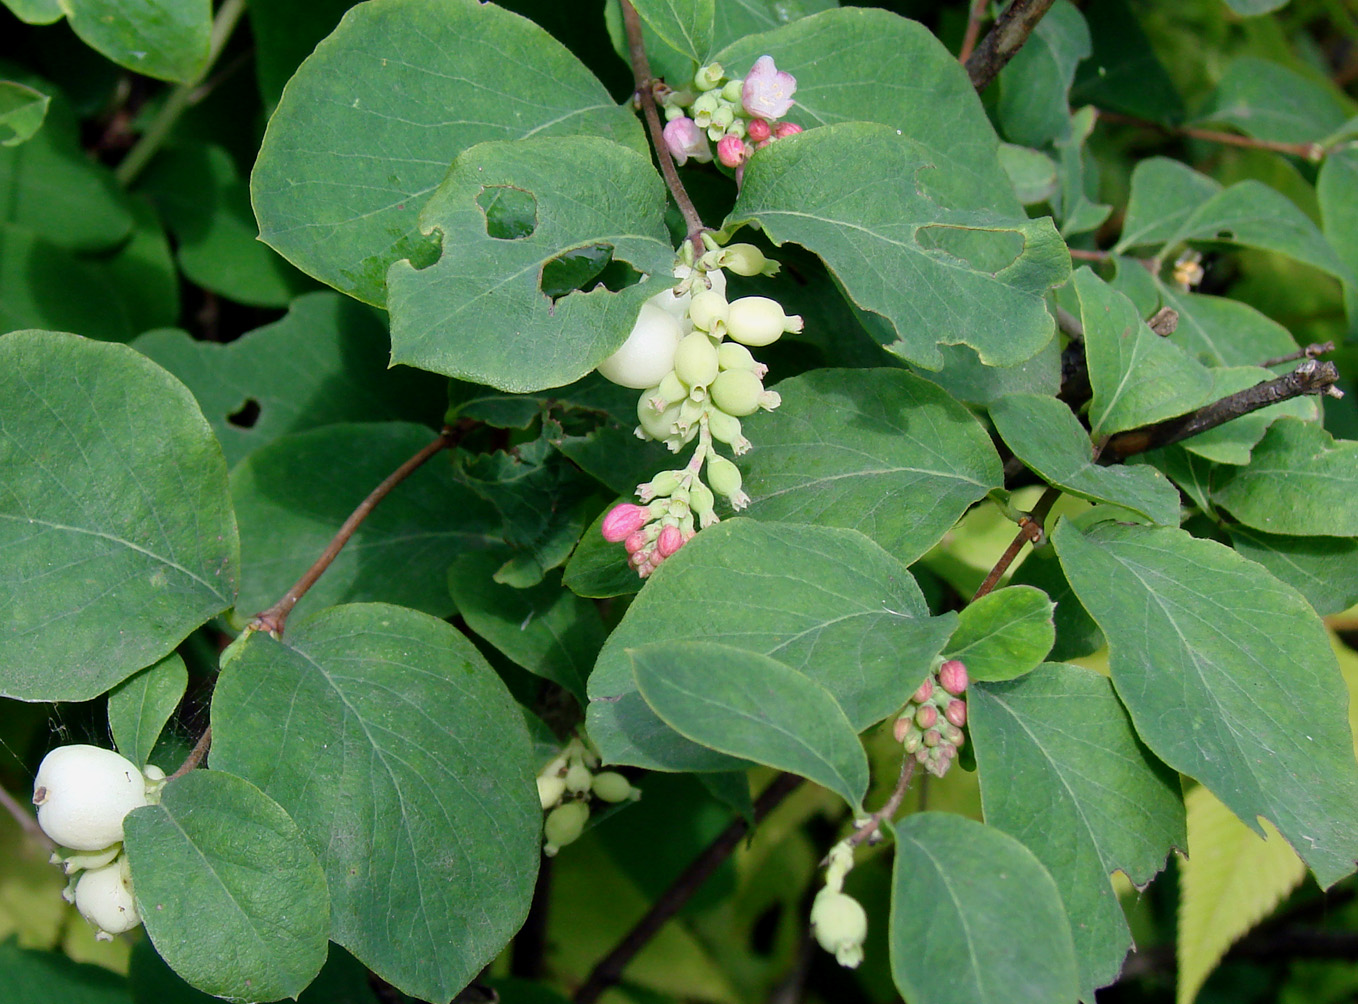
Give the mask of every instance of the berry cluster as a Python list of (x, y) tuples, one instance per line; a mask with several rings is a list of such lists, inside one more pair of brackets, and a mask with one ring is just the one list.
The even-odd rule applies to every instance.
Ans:
[(832, 953), (843, 967), (856, 968), (863, 959), (863, 945), (867, 931), (867, 919), (865, 911), (858, 901), (842, 891), (843, 880), (853, 865), (853, 846), (846, 840), (835, 845), (828, 854), (825, 886), (815, 895), (810, 916), (810, 924), (817, 941), (825, 951)]
[(739, 182), (746, 160), (758, 149), (777, 139), (802, 131), (795, 123), (778, 121), (792, 108), (797, 84), (792, 74), (778, 70), (771, 55), (761, 56), (744, 79), (727, 80), (723, 67), (718, 62), (699, 67), (689, 88), (666, 91), (658, 96), (668, 121), (663, 131), (666, 146), (681, 166), (690, 158), (702, 164), (713, 159), (710, 143), (716, 143), (716, 157), (723, 165), (736, 171)]
[(143, 774), (135, 765), (113, 751), (85, 744), (60, 747), (47, 754), (37, 772), (33, 797), (40, 827), (58, 846), (51, 863), (61, 865), (71, 880), (63, 894), (98, 931), (96, 938), (105, 941), (142, 923), (133, 893), (129, 865), (122, 849), (124, 817), (133, 809), (155, 802), (165, 775), (153, 765)]
[(902, 743), (907, 755), (911, 755), (931, 773), (940, 778), (947, 772), (965, 738), (963, 731), (967, 718), (967, 704), (961, 697), (968, 685), (968, 676), (964, 664), (957, 660), (947, 660), (920, 685), (894, 724), (893, 733), (897, 741)]
[(719, 521), (714, 509), (716, 494), (725, 497), (735, 511), (749, 505), (736, 464), (718, 454), (715, 443), (725, 443), (737, 457), (751, 448), (739, 420), (755, 412), (779, 407), (780, 395), (763, 387), (767, 367), (755, 360), (748, 348), (770, 345), (783, 334), (802, 330), (801, 316), (788, 316), (775, 300), (755, 295), (727, 301), (725, 269), (744, 276), (773, 275), (779, 268), (750, 243), (722, 247), (705, 234), (708, 251), (694, 259), (687, 243), (688, 262), (675, 269), (679, 284), (644, 303), (627, 343), (597, 367), (603, 376), (623, 386), (643, 390), (637, 406), (638, 438), (659, 440), (675, 453), (697, 439), (695, 453), (685, 468), (663, 472), (636, 490), (642, 505), (622, 504), (610, 511), (601, 527), (604, 538), (625, 545), (631, 566), (645, 578), (700, 529)]
[(544, 823), (544, 854), (551, 858), (563, 847), (579, 838), (589, 817), (591, 797), (605, 803), (618, 803), (640, 798), (641, 792), (630, 783), (624, 775), (614, 771), (595, 771), (600, 762), (598, 756), (578, 739), (572, 739), (560, 755), (553, 759), (538, 775), (537, 784), (542, 810), (547, 813)]

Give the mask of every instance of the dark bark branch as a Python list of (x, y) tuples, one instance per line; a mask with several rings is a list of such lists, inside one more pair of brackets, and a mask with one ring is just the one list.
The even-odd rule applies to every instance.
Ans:
[[(610, 987), (617, 983), (626, 966), (670, 918), (674, 916), (739, 844), (750, 828), (744, 819), (736, 819), (704, 849), (661, 895), (650, 909), (610, 952), (594, 968), (573, 997), (574, 1004), (592, 1004)], [(779, 775), (754, 803), (754, 820), (757, 824), (802, 783), (802, 777), (784, 773)]]
[(1308, 359), (1292, 372), (1256, 385), (1211, 403), (1189, 414), (1117, 434), (1110, 439), (1104, 457), (1117, 461), (1135, 454), (1174, 444), (1262, 408), (1303, 395), (1327, 392), (1337, 382), (1339, 375), (1333, 363)]
[(1053, 4), (1055, 0), (1013, 0), (997, 18), (995, 24), (966, 61), (965, 67), (976, 90), (983, 90), (1025, 43), (1038, 23)]
[(1060, 490), (1049, 486), (1041, 496), (1031, 512), (1020, 521), (1018, 533), (986, 577), (969, 602), (975, 602), (993, 590), (1027, 543), (1039, 544), (1045, 535), (1044, 521), (1060, 494)]

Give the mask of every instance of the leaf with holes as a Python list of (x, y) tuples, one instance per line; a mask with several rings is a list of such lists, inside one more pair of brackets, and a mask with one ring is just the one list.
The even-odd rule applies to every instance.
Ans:
[[(436, 262), (420, 268), (405, 260), (393, 265), (388, 276), (394, 361), (520, 393), (565, 384), (584, 376), (628, 338), (642, 301), (674, 283), (671, 273), (674, 255), (663, 221), (665, 189), (649, 158), (599, 137), (561, 137), (481, 144), (461, 154), (419, 217), (421, 232), (441, 234), (442, 250)], [(616, 292), (602, 286), (555, 297), (543, 286), (545, 268), (564, 255), (594, 245), (605, 247), (615, 262), (626, 262), (642, 281)]]
[(289, 627), (283, 641), (252, 634), (223, 672), (213, 697), (213, 766), (245, 776), (288, 810), (324, 867), (332, 902), (330, 936), (388, 981), (425, 1000), (449, 1000), (499, 952), (527, 915), (540, 854), (541, 810), (532, 780), (535, 766), (521, 709), (475, 647), (448, 623), (404, 608), (374, 604), (335, 607)]

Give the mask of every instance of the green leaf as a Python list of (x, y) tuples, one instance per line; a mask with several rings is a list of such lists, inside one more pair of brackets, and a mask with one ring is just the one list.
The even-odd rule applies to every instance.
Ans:
[(159, 804), (136, 809), (124, 819), (125, 844), (142, 919), (159, 954), (188, 983), (208, 993), (237, 1000), (273, 1000), (296, 996), (316, 976), (325, 961), (330, 908), (324, 873), (292, 819), (276, 802), (245, 780), (219, 770), (197, 770), (169, 782), (162, 791)]
[(715, 37), (722, 42), (738, 40), (756, 32), (770, 29), (834, 7), (834, 0), (728, 0), (715, 5)]
[[(599, 513), (593, 522), (581, 535), (564, 570), (563, 584), (581, 597), (601, 598), (628, 595), (639, 591), (644, 582), (628, 564), (626, 552), (618, 545), (604, 540), (601, 530), (603, 521), (614, 505), (610, 505)], [(615, 504), (625, 502), (636, 503), (632, 495), (615, 500)]]
[(194, 83), (207, 67), (212, 16), (211, 0), (144, 0), (131, 4), (118, 0), (60, 0), (71, 27), (84, 42), (117, 64), (147, 76), (182, 83)]
[(161, 661), (137, 673), (111, 690), (108, 697), (108, 714), (110, 729), (116, 746), (121, 753), (139, 767), (145, 767), (164, 726), (186, 692), (188, 681), (187, 669), (180, 655), (173, 653)]
[(1230, 63), (1196, 121), (1232, 125), (1247, 135), (1270, 142), (1291, 143), (1317, 143), (1342, 126), (1353, 114), (1352, 108), (1333, 91), (1281, 64), (1249, 56), (1240, 56)]
[(1001, 398), (990, 405), (990, 415), (998, 433), (1019, 459), (1049, 483), (1091, 501), (1116, 504), (1140, 513), (1156, 523), (1177, 525), (1179, 521), (1179, 496), (1173, 485), (1160, 472), (1148, 466), (1098, 466), (1093, 462), (1090, 438), (1069, 408), (1055, 397), (1021, 394)]
[[(387, 267), (406, 257), (426, 264), (436, 254), (415, 227), (418, 213), (458, 153), (479, 142), (547, 135), (602, 135), (644, 150), (641, 128), (630, 108), (617, 106), (599, 82), (564, 47), (532, 22), (495, 6), (471, 0), (381, 0), (352, 8), (338, 27), (299, 68), (269, 123), (250, 184), (263, 240), (308, 274), (372, 304), (385, 304)], [(522, 54), (515, 73), (506, 78), (506, 53)], [(512, 81), (510, 88), (488, 87), (486, 81)], [(455, 73), (448, 58), (457, 52)]]
[(541, 808), (533, 785), (534, 765), (522, 714), (493, 670), (460, 632), (444, 622), (404, 608), (375, 604), (332, 608), (290, 627), (282, 642), (253, 634), (221, 676), (213, 698), (213, 765), (249, 777), (288, 810), (323, 863), (332, 898), (331, 936), (387, 981), (425, 1000), (447, 1000), (497, 955), (528, 913), (540, 852)]
[(258, 239), (245, 182), (238, 176), (230, 154), (220, 146), (203, 143), (182, 145), (160, 152), (142, 177), (137, 188), (153, 200), (177, 241), (177, 259), (186, 277), (198, 285), (240, 303), (263, 307), (283, 307), (311, 283)]
[(0, 0), (21, 20), (29, 24), (51, 24), (61, 19), (64, 15), (58, 0)]
[(1112, 109), (1160, 122), (1177, 122), (1183, 119), (1183, 102), (1170, 75), (1142, 24), (1144, 12), (1128, 0), (1105, 0), (1097, 5), (1082, 7), (1093, 45), (1092, 57), (1081, 64), (1071, 94), (1071, 105)]
[[(647, 25), (674, 49), (691, 57), (696, 64), (702, 62), (712, 48), (716, 0), (637, 0), (635, 8)], [(684, 81), (673, 81), (676, 87)]]
[[(912, 155), (911, 167), (899, 178), (910, 177), (924, 200), (952, 209), (986, 209), (1021, 219), (1022, 215), (997, 158), (998, 140), (969, 78), (952, 53), (924, 25), (883, 10), (844, 7), (797, 19), (812, 3), (771, 3), (777, 19), (792, 22), (774, 30), (738, 39), (715, 56), (733, 77), (744, 75), (760, 55), (773, 54), (779, 68), (796, 75), (796, 104), (786, 118), (808, 129), (848, 122), (873, 122), (888, 126)], [(755, 5), (760, 0), (725, 0), (717, 4), (719, 28), (730, 7)], [(863, 174), (871, 169), (857, 156)], [(817, 189), (830, 179), (818, 176)]]
[(1045, 592), (1055, 605), (1053, 619), (1057, 638), (1048, 657), (1052, 661), (1080, 658), (1105, 647), (1104, 635), (1074, 594), (1052, 549), (1043, 547), (1030, 553), (1009, 580), (1010, 585), (1031, 585)]
[(1041, 589), (1019, 585), (996, 590), (969, 604), (960, 613), (958, 625), (944, 650), (945, 657), (963, 661), (972, 680), (1008, 680), (1026, 674), (1036, 667), (1050, 651), (1054, 642), (1053, 603)]
[[(232, 472), (232, 494), (240, 523), (242, 563), (239, 609), (248, 615), (265, 608), (281, 597), (326, 547), (352, 511), (377, 485), (436, 437), (430, 429), (404, 423), (336, 425), (285, 436), (251, 454)], [(451, 614), (455, 607), (447, 591), (447, 567), (464, 551), (497, 543), (499, 522), (494, 511), (458, 480), (448, 457), (436, 455), (404, 481), (369, 514), (324, 574), (297, 606), (305, 612), (343, 602), (386, 601), (408, 606), (438, 616)]]
[(1345, 689), (1319, 619), (1299, 594), (1227, 547), (1174, 529), (1102, 524), (1084, 534), (1063, 520), (1052, 538), (1073, 589), (1109, 638), (1112, 679), (1144, 742), (1170, 766), (1201, 781), (1249, 825), (1260, 815), (1272, 821), (1326, 887), (1353, 871), (1358, 852), (1358, 767), (1345, 713)]
[(859, 814), (868, 783), (868, 761), (856, 731), (829, 690), (794, 668), (759, 653), (706, 641), (666, 641), (628, 649), (638, 690), (652, 710), (673, 729), (699, 745), (805, 777), (840, 795)]
[(238, 560), (238, 539), (220, 450), (188, 390), (167, 373), (128, 348), (50, 332), (26, 331), (0, 337), (0, 591), (7, 603), (0, 625), (0, 694), (26, 700), (87, 700), (169, 653), (195, 627), (232, 604)]
[[(1329, 153), (1321, 167), (1316, 183), (1324, 234), (1351, 274), (1358, 274), (1358, 144), (1351, 144)], [(1344, 293), (1350, 338), (1358, 334), (1358, 286), (1346, 284)]]
[(1334, 252), (1309, 217), (1276, 189), (1251, 178), (1226, 187), (1182, 164), (1155, 157), (1139, 163), (1133, 172), (1124, 233), (1114, 250), (1120, 254), (1133, 247), (1157, 245), (1169, 250), (1186, 241), (1221, 241), (1276, 252), (1315, 267), (1347, 282), (1355, 281), (1353, 273)]
[(1025, 206), (1044, 202), (1057, 191), (1058, 184), (1055, 163), (1045, 153), (1022, 146), (1003, 142), (998, 149), (999, 160), (1014, 188), (1017, 197)]
[(1179, 861), (1181, 896), (1177, 930), (1178, 983), (1176, 997), (1177, 1004), (1192, 1004), (1201, 986), (1230, 946), (1274, 909), (1305, 877), (1305, 865), (1269, 822), (1263, 821), (1263, 839), (1240, 821), (1207, 788), (1197, 787), (1187, 795), (1188, 857)]
[(37, 328), (52, 330), (76, 330), (91, 338), (123, 342), (135, 334), (108, 269), (98, 262), (83, 258), (24, 227), (0, 223), (0, 287), (5, 291), (0, 303), (0, 332)]
[(1275, 11), (1286, 5), (1289, 0), (1225, 0), (1226, 5), (1237, 14), (1247, 17), (1257, 16)]
[(1183, 414), (1210, 401), (1214, 381), (1210, 372), (1178, 348), (1151, 331), (1128, 298), (1107, 285), (1085, 266), (1075, 273), (1075, 287), (1079, 295), (1093, 401), (1090, 407), (1091, 435), (1094, 439)]
[[(308, 293), (293, 301), (286, 316), (227, 344), (199, 341), (181, 331), (151, 331), (136, 340), (133, 346), (173, 373), (192, 389), (223, 447), (228, 463), (233, 466), (250, 452), (285, 434), (342, 422), (394, 420), (421, 421), (436, 428), (446, 404), (446, 381), (403, 367), (387, 368), (389, 349), (384, 321), (377, 311), (335, 293)], [(251, 403), (259, 410), (250, 415)]]
[(882, 315), (895, 331), (887, 349), (928, 369), (938, 369), (944, 361), (937, 344), (969, 344), (987, 365), (1015, 365), (1035, 355), (1052, 337), (1055, 325), (1042, 300), (1046, 290), (1069, 276), (1069, 255), (1049, 219), (1031, 220), (1002, 217), (990, 211), (949, 209), (928, 196), (928, 177), (935, 169), (931, 151), (883, 126), (846, 122), (789, 137), (759, 152), (748, 164), (741, 193), (724, 226), (757, 220), (775, 245), (791, 240), (818, 253), (858, 307)]
[(130, 1004), (131, 998), (125, 978), (102, 966), (77, 962), (56, 951), (42, 951), (23, 948), (15, 941), (6, 940), (0, 943), (0, 998), (11, 1004), (48, 1004), (58, 1000), (65, 1004)]
[(984, 405), (1012, 394), (1032, 393), (1054, 395), (1060, 390), (1062, 345), (1054, 337), (1038, 354), (1015, 366), (1009, 367), (988, 366), (981, 362), (973, 350), (965, 346), (940, 346), (945, 362), (940, 371), (917, 370), (915, 374), (934, 383), (962, 402)]
[(896, 711), (927, 673), (956, 621), (952, 615), (931, 619), (917, 585), (903, 565), (857, 531), (732, 519), (703, 530), (653, 574), (603, 648), (589, 681), (588, 731), (606, 761), (671, 770), (732, 770), (744, 765), (693, 744), (664, 725), (637, 693), (627, 650), (652, 642), (705, 640), (772, 657), (831, 691), (856, 730), (863, 730)]
[[(1280, 402), (1239, 417), (1205, 432), (1193, 436), (1183, 442), (1183, 448), (1216, 463), (1242, 465), (1249, 464), (1251, 452), (1273, 422), (1287, 415), (1308, 423), (1317, 422), (1319, 410), (1315, 397), (1299, 397)], [(1219, 399), (1272, 379), (1274, 374), (1258, 367), (1219, 368), (1212, 371), (1214, 382), (1211, 398)]]
[(1073, 82), (1077, 65), (1091, 53), (1090, 34), (1082, 15), (1073, 5), (1063, 0), (1051, 7), (1023, 46), (1004, 67), (999, 76), (1000, 93), (997, 108), (998, 119), (1006, 138), (1012, 142), (1032, 147), (1040, 147), (1067, 134), (1071, 127), (1068, 93)]
[[(420, 267), (409, 261), (397, 261), (388, 272), (393, 360), (515, 392), (569, 384), (587, 373), (626, 341), (643, 300), (672, 284), (674, 253), (663, 220), (665, 190), (648, 157), (605, 139), (593, 137), (540, 137), (516, 141), (480, 144), (461, 153), (418, 219), (422, 233), (440, 232), (443, 246), (437, 261)], [(593, 244), (607, 245), (614, 258), (655, 279), (616, 292), (600, 287), (554, 299), (540, 286), (544, 265), (568, 251)], [(496, 226), (481, 203), (491, 191), (527, 193), (534, 229), (525, 237), (496, 237)]]
[(48, 95), (32, 87), (11, 81), (0, 81), (0, 146), (9, 147), (17, 146), (27, 141), (40, 129), (46, 117), (50, 99)]
[(1213, 501), (1228, 510), (1243, 524), (1272, 533), (1306, 536), (1319, 535), (1351, 537), (1358, 534), (1358, 443), (1335, 439), (1319, 425), (1288, 416), (1275, 422), (1253, 450), (1248, 466), (1220, 470), (1214, 482)]
[(1048, 663), (1018, 681), (974, 684), (967, 694), (969, 732), (975, 745), (986, 822), (1023, 842), (1052, 875), (1070, 917), (1079, 919), (1071, 927), (1080, 973), (1080, 998), (1093, 1001), (1095, 988), (1114, 981), (1133, 940), (1110, 880), (1111, 872), (1121, 870), (1143, 888), (1160, 869), (1170, 848), (1186, 846), (1184, 815), (1177, 776), (1148, 753), (1138, 739), (1107, 678), (1081, 667)]
[(180, 278), (168, 237), (151, 203), (141, 196), (129, 200), (135, 227), (115, 255), (102, 261), (103, 271), (115, 290), (115, 301), (97, 304), (102, 309), (113, 313), (118, 305), (125, 311), (132, 333), (139, 333), (176, 323), (180, 315)]
[(585, 682), (607, 634), (594, 604), (562, 588), (559, 574), (551, 574), (539, 584), (522, 590), (494, 582), (493, 573), (504, 563), (504, 552), (485, 551), (461, 555), (448, 572), (448, 582), (456, 609), (470, 630), (488, 642), (514, 663), (569, 690), (585, 706)]
[(1358, 602), (1358, 538), (1284, 536), (1264, 532), (1241, 525), (1227, 526), (1232, 544), (1241, 555), (1263, 565), (1275, 576), (1300, 592), (1321, 616), (1342, 612)]
[(930, 382), (898, 369), (813, 370), (778, 384), (783, 405), (744, 420), (744, 431), (758, 446), (739, 461), (745, 470), (744, 488), (753, 500), (748, 514), (758, 519), (844, 527), (859, 530), (907, 565), (929, 550), (971, 505), (1002, 484), (1001, 464), (989, 438), (964, 406)]
[(1053, 206), (1061, 220), (1060, 232), (1065, 237), (1095, 230), (1109, 217), (1113, 206), (1097, 202), (1099, 185), (1097, 163), (1085, 146), (1096, 125), (1095, 109), (1086, 106), (1071, 116), (1069, 132), (1055, 141), (1054, 146), (1058, 155), (1059, 199), (1053, 200)]
[(1186, 292), (1173, 284), (1155, 279), (1155, 287), (1163, 304), (1174, 309), (1179, 316), (1177, 329), (1168, 339), (1208, 366), (1257, 366), (1266, 359), (1287, 355), (1299, 347), (1288, 330), (1253, 307), (1239, 300)]
[[(134, 224), (125, 194), (118, 188), (110, 171), (89, 159), (81, 145), (79, 121), (67, 102), (54, 92), (43, 127), (27, 142), (15, 147), (0, 146), (0, 221), (16, 224), (61, 247), (85, 251), (100, 251), (112, 248), (125, 239)], [(6, 295), (10, 297), (13, 286), (6, 283)]]
[(926, 812), (910, 815), (895, 828), (897, 841), (891, 903), (890, 953), (892, 973), (898, 990), (913, 1004), (1012, 1004), (1019, 1001), (1065, 1002), (1077, 999), (1077, 969), (1068, 920), (1052, 876), (1025, 846), (1001, 831), (955, 814)]

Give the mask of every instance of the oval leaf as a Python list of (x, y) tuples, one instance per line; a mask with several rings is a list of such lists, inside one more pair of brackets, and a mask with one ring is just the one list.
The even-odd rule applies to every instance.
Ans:
[(638, 688), (648, 705), (672, 728), (693, 741), (728, 754), (801, 775), (839, 794), (859, 814), (868, 782), (868, 761), (856, 731), (829, 691), (800, 672), (767, 656), (708, 641), (656, 643), (628, 650)]
[(110, 729), (119, 752), (140, 767), (145, 767), (165, 724), (174, 712), (187, 689), (188, 675), (183, 659), (175, 652), (163, 660), (139, 672), (110, 691), (108, 698), (108, 714)]
[(893, 873), (890, 940), (891, 968), (898, 990), (913, 1004), (1014, 1004), (1019, 1001), (1058, 1004), (1077, 999), (1077, 974), (1069, 922), (1052, 878), (1028, 849), (1003, 832), (955, 814), (927, 812), (910, 815), (896, 827), (897, 848)]
[(87, 44), (117, 64), (150, 77), (182, 83), (192, 83), (206, 69), (213, 15), (211, 0), (138, 0), (134, 4), (121, 0), (60, 0), (72, 29)]
[(160, 804), (136, 809), (125, 818), (125, 848), (131, 864), (135, 896), (147, 931), (161, 956), (190, 984), (208, 993), (233, 1000), (268, 1001), (297, 996), (319, 972), (327, 956), (329, 908), (325, 874), (294, 823), (280, 806), (245, 780), (217, 770), (197, 770), (172, 781), (162, 790)]
[(190, 392), (166, 372), (128, 348), (53, 332), (23, 331), (0, 337), (0, 593), (7, 603), (0, 624), (0, 694), (27, 700), (87, 700), (168, 653), (195, 627), (232, 604), (238, 559), (237, 529), (226, 491), (226, 467), (219, 447)]
[(323, 863), (332, 894), (332, 937), (385, 979), (411, 994), (429, 1000), (450, 999), (497, 954), (525, 919), (540, 855), (541, 809), (532, 779), (536, 768), (521, 710), (477, 650), (449, 624), (408, 609), (376, 604), (333, 607), (290, 628), (282, 642), (255, 633), (224, 671), (214, 694), (212, 764), (252, 779), (288, 810)]
[(1055, 640), (1054, 605), (1045, 592), (1032, 586), (1016, 585), (996, 590), (971, 603), (961, 611), (957, 628), (945, 649), (946, 658), (962, 660), (966, 665), (969, 677), (974, 680), (1008, 680), (1030, 672), (1050, 652)]

